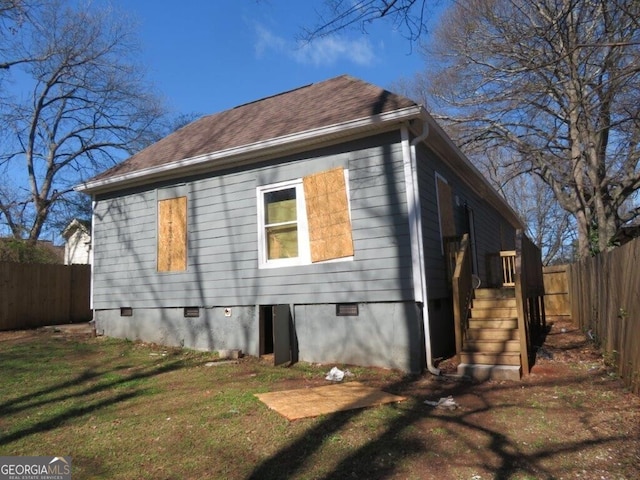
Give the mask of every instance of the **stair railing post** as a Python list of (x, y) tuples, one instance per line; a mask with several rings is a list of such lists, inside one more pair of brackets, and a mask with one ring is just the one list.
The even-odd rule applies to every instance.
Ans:
[(523, 241), (524, 234), (522, 230), (518, 230), (516, 234), (515, 278), (515, 294), (518, 319), (518, 326), (520, 341), (520, 350), (522, 374), (525, 375), (529, 374), (530, 370), (529, 354), (530, 344), (528, 324), (529, 320), (529, 311), (527, 303), (528, 302), (526, 274), (526, 261), (523, 254)]
[(452, 289), (454, 316), (455, 339), (456, 355), (459, 361), (463, 345), (463, 339), (466, 334), (469, 308), (473, 295), (471, 260), (468, 234), (464, 234), (460, 243), (460, 246), (456, 254), (456, 262), (452, 280)]

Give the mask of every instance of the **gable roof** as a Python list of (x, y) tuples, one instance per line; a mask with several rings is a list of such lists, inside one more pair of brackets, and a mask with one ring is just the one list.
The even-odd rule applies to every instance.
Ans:
[(151, 176), (155, 173), (211, 160), (221, 159), (223, 155), (211, 156), (218, 151), (227, 157), (233, 156), (242, 147), (256, 146), (262, 149), (271, 145), (293, 143), (318, 137), (321, 130), (329, 130), (333, 125), (335, 131), (326, 133), (338, 134), (350, 129), (343, 127), (364, 128), (371, 123), (379, 123), (391, 118), (410, 116), (419, 116), (421, 107), (409, 99), (347, 75), (343, 75), (325, 81), (309, 85), (242, 105), (216, 114), (206, 116), (189, 124), (139, 152), (125, 161), (96, 176), (77, 189), (89, 192), (111, 184), (112, 188), (122, 180)]
[(85, 233), (90, 234), (91, 227), (91, 223), (89, 220), (74, 218), (65, 228), (62, 233), (62, 237), (68, 240), (75, 231), (80, 230)]

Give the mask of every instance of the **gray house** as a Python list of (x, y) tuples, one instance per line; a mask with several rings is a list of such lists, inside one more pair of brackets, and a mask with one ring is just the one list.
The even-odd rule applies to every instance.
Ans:
[(407, 371), (434, 370), (433, 359), (455, 353), (452, 295), (452, 245), (457, 245), (463, 233), (470, 239), (473, 272), (483, 284), (491, 283), (489, 255), (514, 248), (516, 229), (522, 228), (520, 220), (421, 106), (408, 99), (349, 76), (341, 76), (269, 97), (197, 120), (78, 187), (93, 197), (93, 302), (95, 325), (99, 334), (206, 350), (239, 349), (250, 355), (274, 355), (275, 364), (291, 360), (393, 367)]

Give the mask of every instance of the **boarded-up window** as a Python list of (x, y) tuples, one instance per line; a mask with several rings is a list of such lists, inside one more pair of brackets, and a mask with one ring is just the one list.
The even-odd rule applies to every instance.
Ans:
[(184, 271), (187, 267), (187, 197), (178, 197), (158, 201), (158, 235), (157, 268), (159, 272), (165, 272)]
[(439, 210), (441, 235), (443, 238), (448, 237), (452, 237), (456, 235), (456, 231), (455, 227), (453, 209), (451, 188), (445, 180), (438, 176), (437, 175), (436, 180), (438, 199), (438, 206)]
[(338, 168), (304, 177), (303, 182), (309, 234), (311, 261), (317, 262), (346, 257), (353, 256), (354, 252), (348, 201), (344, 172), (342, 168)]

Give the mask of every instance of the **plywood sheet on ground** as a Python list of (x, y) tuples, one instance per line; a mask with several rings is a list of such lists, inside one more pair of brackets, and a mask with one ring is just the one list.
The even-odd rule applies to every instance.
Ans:
[(256, 394), (259, 399), (269, 407), (290, 420), (312, 417), (331, 413), (402, 401), (407, 398), (384, 392), (375, 388), (368, 387), (358, 382), (349, 382), (342, 384), (334, 384), (320, 387)]

